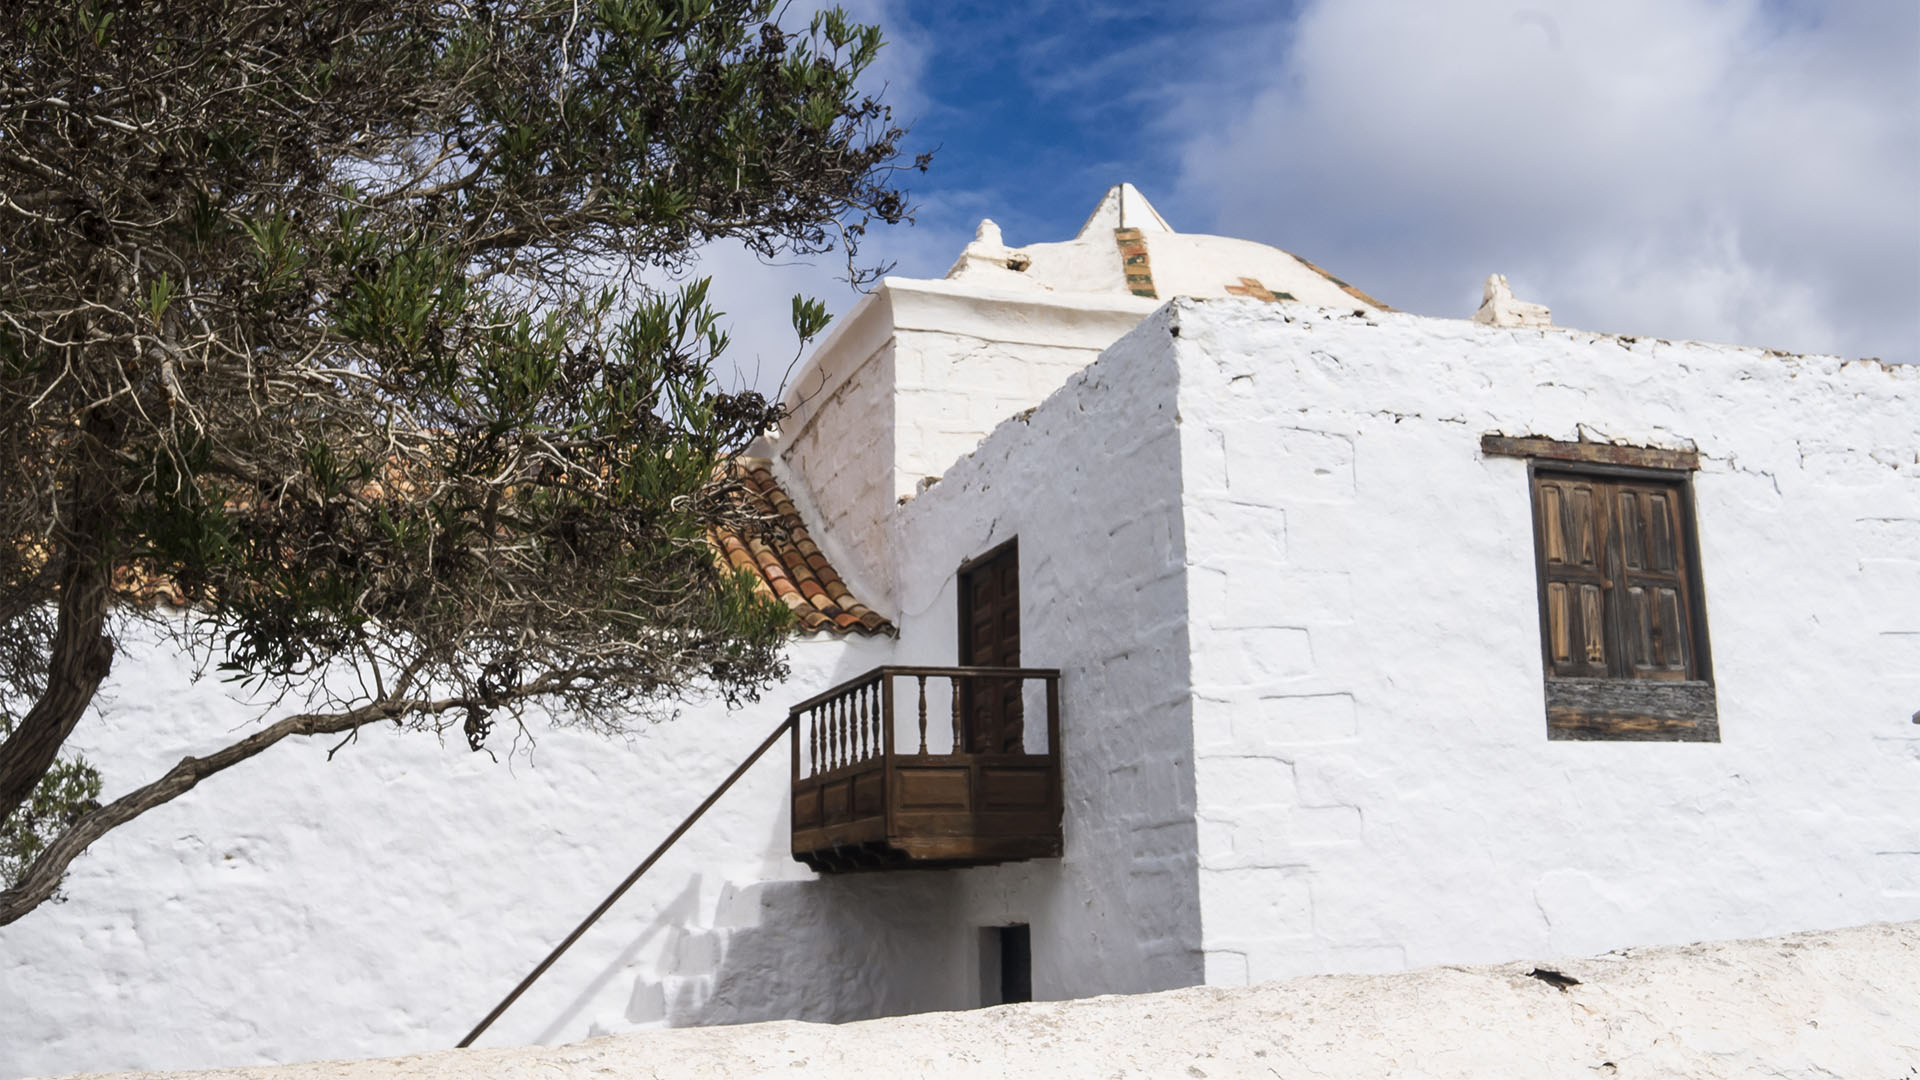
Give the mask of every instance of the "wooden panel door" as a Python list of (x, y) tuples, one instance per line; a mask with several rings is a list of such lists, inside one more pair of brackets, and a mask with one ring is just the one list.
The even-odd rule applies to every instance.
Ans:
[[(1019, 667), (1019, 582), (1017, 546), (1011, 542), (964, 569), (960, 576), (960, 665)], [(1023, 745), (1023, 722), (1020, 680), (963, 680), (961, 705), (964, 722), (964, 750), (971, 753), (1020, 752)]]

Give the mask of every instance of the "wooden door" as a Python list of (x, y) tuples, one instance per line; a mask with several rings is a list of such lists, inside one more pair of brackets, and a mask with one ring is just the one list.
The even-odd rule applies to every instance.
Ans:
[[(1019, 583), (1017, 546), (1010, 542), (965, 568), (960, 575), (960, 665), (1019, 667)], [(1023, 724), (1020, 680), (963, 680), (961, 703), (967, 753), (1021, 752), (1023, 744)]]

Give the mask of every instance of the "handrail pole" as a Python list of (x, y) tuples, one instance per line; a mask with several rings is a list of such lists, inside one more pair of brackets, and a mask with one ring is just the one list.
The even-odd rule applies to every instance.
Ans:
[(673, 844), (782, 736), (794, 725), (794, 713), (790, 715), (690, 814), (654, 850), (622, 883), (617, 887), (508, 994), (484, 1019), (457, 1044), (457, 1048), (467, 1048), (534, 983), (573, 944), (656, 863)]

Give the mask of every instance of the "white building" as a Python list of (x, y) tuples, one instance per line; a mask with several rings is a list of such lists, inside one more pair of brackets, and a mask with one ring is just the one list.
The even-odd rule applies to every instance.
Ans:
[[(1398, 314), (1297, 257), (1255, 243), (1172, 232), (1135, 190), (1118, 187), (1072, 241), (1009, 249), (987, 223), (944, 281), (888, 280), (843, 319), (794, 383), (789, 421), (750, 467), (801, 528), (787, 545), (727, 545), (807, 614), (786, 687), (756, 710), (695, 709), (620, 746), (561, 730), (506, 763), (372, 730), (328, 764), (325, 745), (285, 747), (112, 834), (69, 877), (69, 900), (0, 930), (0, 1074), (361, 1056), (450, 1045), (781, 720), (789, 708), (883, 666), (1011, 663), (1058, 671), (1057, 743), (1049, 745), (1044, 677), (1014, 697), (972, 677), (956, 756), (948, 678), (929, 675), (923, 759), (919, 675), (894, 676), (891, 733), (873, 720), (880, 696), (860, 689), (802, 717), (800, 745), (761, 762), (482, 1042), (571, 1040), (598, 1031), (784, 1017), (829, 1020), (980, 1005), (1021, 987), (1041, 999), (1526, 957), (1920, 918), (1920, 368), (1558, 329), (1495, 280), (1474, 322)], [(116, 668), (109, 706), (77, 736), (112, 792), (220, 742), (253, 711), (179, 678), (177, 661), (158, 652)], [(919, 870), (913, 860), (1009, 861)]]

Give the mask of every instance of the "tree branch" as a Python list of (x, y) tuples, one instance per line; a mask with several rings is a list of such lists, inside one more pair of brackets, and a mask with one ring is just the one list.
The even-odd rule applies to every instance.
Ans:
[(53, 895), (71, 862), (107, 832), (192, 790), (200, 781), (255, 756), (288, 737), (334, 734), (356, 730), (368, 724), (418, 713), (434, 714), (478, 704), (465, 698), (411, 700), (390, 698), (341, 713), (289, 716), (205, 757), (185, 757), (159, 779), (79, 818), (42, 852), (15, 887), (0, 893), (0, 927), (17, 920)]

